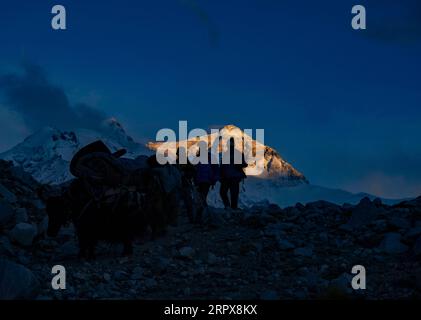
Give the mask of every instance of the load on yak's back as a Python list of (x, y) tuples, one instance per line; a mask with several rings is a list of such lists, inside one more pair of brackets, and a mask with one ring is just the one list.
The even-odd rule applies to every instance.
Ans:
[[(132, 241), (137, 236), (144, 235), (148, 230), (153, 238), (165, 232), (166, 225), (176, 223), (183, 199), (185, 207), (191, 208), (192, 204), (187, 202), (186, 198), (180, 195), (183, 183), (182, 175), (178, 167), (170, 165), (160, 165), (156, 162), (155, 155), (150, 157), (140, 156), (135, 159), (121, 158), (127, 151), (123, 149), (113, 153), (102, 141), (96, 141), (79, 150), (74, 156), (70, 164), (70, 171), (76, 178), (64, 186), (58, 195), (47, 196), (45, 190), (42, 195), (46, 202), (46, 209), (49, 216), (48, 235), (56, 236), (61, 226), (71, 220), (75, 227), (79, 243), (81, 257), (93, 258), (95, 245), (98, 240), (116, 241), (124, 243), (124, 254), (132, 254)], [(188, 198), (194, 203), (195, 194)]]

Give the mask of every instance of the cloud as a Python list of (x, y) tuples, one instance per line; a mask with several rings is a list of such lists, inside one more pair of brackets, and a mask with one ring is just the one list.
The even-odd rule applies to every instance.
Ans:
[(0, 152), (7, 150), (23, 140), (29, 133), (29, 131), (22, 119), (16, 112), (14, 112), (3, 106), (0, 106), (0, 137), (6, 137), (6, 139), (0, 139)]
[(354, 181), (345, 186), (345, 189), (355, 192), (364, 192), (379, 196), (386, 198), (397, 199), (404, 197), (417, 197), (421, 195), (421, 183), (418, 181), (414, 181), (402, 175), (391, 175), (381, 172), (374, 172), (376, 173), (371, 173), (359, 180)]
[(375, 0), (366, 0), (367, 18), (367, 30), (363, 33), (372, 38), (382, 41), (394, 43), (412, 43), (421, 40), (421, 2), (418, 0), (402, 0), (398, 1), (392, 0), (385, 0), (381, 1)]
[(219, 32), (215, 24), (208, 14), (199, 4), (197, 0), (179, 0), (183, 6), (184, 6), (193, 12), (200, 20), (203, 25), (207, 28), (211, 45), (215, 46), (218, 44), (219, 40)]
[(40, 66), (34, 64), (26, 63), (22, 65), (22, 74), (12, 73), (0, 75), (0, 92), (3, 96), (6, 104), (10, 110), (19, 114), (26, 126), (28, 128), (34, 131), (46, 126), (51, 126), (63, 129), (67, 129), (77, 127), (91, 128), (95, 129), (99, 128), (102, 121), (106, 118), (104, 113), (86, 104), (79, 104), (73, 107), (69, 101), (68, 96), (63, 89), (51, 83), (48, 79), (45, 72)]

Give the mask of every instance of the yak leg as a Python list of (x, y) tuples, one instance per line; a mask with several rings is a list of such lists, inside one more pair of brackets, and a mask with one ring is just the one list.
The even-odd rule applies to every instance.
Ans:
[(125, 239), (123, 242), (123, 255), (125, 256), (129, 256), (133, 255), (133, 249), (132, 240), (130, 239)]
[(84, 258), (90, 260), (95, 258), (95, 241), (88, 236), (82, 236), (83, 232), (79, 232), (78, 234), (79, 248), (79, 258), (83, 259)]
[(93, 243), (86, 244), (84, 243), (85, 244), (80, 244), (79, 257), (81, 259), (94, 260), (95, 258), (95, 244)]
[(77, 234), (79, 247), (79, 258), (82, 259), (86, 258), (87, 257), (88, 247), (88, 242), (86, 238), (81, 234), (83, 233), (79, 231), (81, 230), (77, 230)]
[(78, 257), (80, 258), (78, 259), (82, 259), (86, 258), (87, 254), (87, 248), (80, 245)]
[(88, 254), (87, 259), (90, 260), (94, 260), (96, 256), (95, 255), (95, 242), (91, 242), (89, 245), (88, 250)]

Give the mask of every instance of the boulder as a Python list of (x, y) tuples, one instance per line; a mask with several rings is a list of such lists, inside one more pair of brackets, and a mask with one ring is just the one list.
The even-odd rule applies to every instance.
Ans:
[(358, 206), (367, 207), (373, 205), (373, 202), (367, 197), (363, 197), (365, 198), (361, 199), (358, 205)]
[(12, 240), (23, 246), (29, 246), (32, 244), (33, 240), (37, 234), (37, 229), (32, 224), (24, 223), (18, 223), (12, 230), (10, 233)]
[(340, 227), (344, 230), (351, 230), (368, 224), (377, 218), (380, 214), (384, 213), (384, 208), (378, 207), (378, 203), (376, 204), (370, 201), (370, 200), (367, 196), (361, 200), (359, 204), (352, 209), (351, 217), (347, 223), (347, 224)]
[(269, 224), (264, 230), (265, 235), (269, 237), (278, 238), (285, 236), (285, 231), (283, 231), (288, 229), (288, 227), (285, 227), (283, 223), (278, 223), (276, 224)]
[(395, 233), (391, 232), (393, 233), (388, 233), (384, 236), (383, 240), (380, 245), (379, 249), (384, 252), (390, 254), (397, 254), (406, 252), (409, 248), (407, 246), (401, 243), (401, 236), (399, 233)]
[(120, 270), (118, 270), (113, 273), (113, 279), (117, 281), (123, 281), (128, 279), (128, 273), (124, 271)]
[(144, 271), (143, 268), (142, 268), (138, 266), (139, 267), (135, 267), (132, 272), (131, 277), (132, 280), (138, 280), (142, 279), (144, 275)]
[(39, 287), (39, 283), (35, 276), (30, 270), (23, 266), (7, 260), (0, 258), (0, 300), (25, 299), (30, 299), (35, 297), (38, 291)]
[[(382, 219), (380, 219), (373, 221), (371, 224), (372, 230), (376, 232), (377, 233), (384, 233), (388, 231), (390, 231), (388, 227), (390, 227), (389, 226), (386, 220)], [(396, 228), (395, 226), (394, 229)]]
[(22, 167), (18, 166), (13, 166), (13, 164), (10, 168), (10, 174), (17, 180), (22, 184), (22, 183), (34, 190), (39, 186), (38, 182), (28, 173), (24, 171)]
[(415, 286), (419, 292), (420, 290), (421, 292), (421, 271), (418, 271), (415, 277), (416, 278), (415, 281)]
[(306, 209), (311, 210), (318, 211), (316, 210), (328, 211), (339, 210), (340, 208), (340, 206), (330, 202), (322, 200), (318, 200), (320, 201), (311, 202), (306, 204), (305, 207)]
[(277, 292), (272, 290), (267, 290), (269, 291), (265, 291), (261, 293), (260, 294), (260, 299), (263, 300), (279, 300), (280, 298), (280, 297)]
[(283, 239), (279, 239), (278, 242), (278, 246), (280, 250), (291, 250), (295, 248), (295, 245), (293, 244), (287, 240)]
[(46, 234), (48, 227), (48, 216), (45, 216), (37, 226), (37, 234), (39, 235)]
[(372, 201), (373, 205), (374, 205), (378, 207), (381, 207), (382, 205), (382, 200), (380, 198), (376, 198)]
[(421, 235), (416, 241), (413, 249), (415, 256), (420, 257), (421, 257)]
[(218, 263), (220, 259), (214, 254), (211, 252), (209, 252), (207, 258), (207, 263), (210, 265), (214, 265)]
[(40, 210), (44, 210), (45, 209), (45, 205), (40, 199), (36, 199), (32, 201), (33, 206), (38, 209)]
[(302, 203), (298, 202), (297, 204), (296, 202), (295, 208), (300, 211), (304, 211), (305, 209), (305, 207)]
[(146, 279), (144, 283), (145, 287), (151, 289), (149, 288), (153, 288), (156, 287), (158, 283), (157, 282), (156, 280), (152, 278), (147, 278), (149, 279)]
[(60, 258), (64, 258), (73, 257), (77, 256), (79, 252), (79, 248), (76, 242), (73, 239), (66, 242), (62, 245), (60, 247), (57, 254)]
[(202, 215), (203, 223), (210, 226), (215, 227), (221, 226), (225, 223), (226, 215), (226, 214), (225, 210), (216, 208), (208, 207), (206, 207), (203, 211)]
[(6, 201), (10, 203), (13, 203), (17, 201), (17, 198), (14, 193), (10, 192), (5, 186), (0, 183), (0, 199), (2, 198)]
[(20, 208), (16, 209), (16, 223), (19, 223), (24, 222), (24, 223), (28, 222), (28, 217), (27, 210), (24, 208)]
[(155, 269), (159, 272), (163, 272), (167, 270), (169, 265), (170, 265), (170, 260), (164, 257), (159, 257), (155, 264)]
[(409, 229), (410, 227), (410, 222), (406, 219), (399, 217), (392, 217), (388, 222), (391, 227), (397, 229)]
[(298, 256), (311, 257), (313, 254), (313, 250), (311, 248), (307, 247), (303, 247), (301, 248), (297, 248), (294, 250), (294, 254)]
[(184, 247), (182, 247), (179, 251), (181, 257), (188, 258), (192, 258), (192, 257), (194, 253), (194, 249), (192, 247), (186, 246)]
[(333, 288), (335, 288), (346, 294), (350, 294), (352, 291), (351, 283), (353, 278), (350, 274), (346, 273), (344, 273), (342, 274), (336, 278), (330, 281), (329, 286)]
[(0, 201), (0, 227), (4, 227), (7, 224), (13, 220), (14, 216), (14, 212), (12, 208), (8, 203)]
[(405, 241), (410, 241), (408, 242), (415, 241), (421, 234), (421, 226), (417, 226), (410, 229), (405, 233), (404, 238)]
[(276, 204), (269, 204), (267, 210), (268, 214), (273, 215), (278, 215), (282, 213), (282, 209)]
[(13, 248), (9, 240), (6, 236), (0, 236), (0, 256), (4, 256), (8, 255), (9, 256), (13, 256), (15, 253)]

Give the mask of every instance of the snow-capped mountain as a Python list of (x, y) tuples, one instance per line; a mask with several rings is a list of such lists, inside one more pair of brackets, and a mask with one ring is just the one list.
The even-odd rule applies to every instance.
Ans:
[[(15, 165), (21, 166), (25, 171), (29, 173), (39, 182), (49, 184), (60, 184), (72, 178), (69, 168), (69, 164), (74, 154), (82, 147), (93, 141), (100, 139), (113, 151), (124, 148), (129, 152), (124, 157), (134, 158), (139, 155), (151, 155), (161, 143), (152, 141), (146, 146), (134, 141), (126, 132), (119, 122), (114, 119), (109, 119), (97, 130), (79, 128), (68, 131), (62, 131), (51, 127), (47, 127), (29, 136), (25, 140), (8, 151), (0, 154), (0, 158), (13, 161)], [(309, 184), (305, 176), (284, 160), (275, 149), (264, 145), (264, 172), (258, 176), (248, 176), (244, 181), (240, 195), (240, 206), (249, 206), (261, 202), (275, 203), (283, 207), (299, 202), (304, 203), (320, 200), (324, 200), (340, 204), (347, 202), (355, 203), (368, 194), (354, 194), (346, 191), (322, 187)], [(209, 194), (208, 203), (217, 207), (223, 206), (219, 194), (219, 184)], [(237, 127), (230, 125), (220, 129), (230, 132), (240, 132)], [(198, 143), (196, 139), (187, 141), (189, 146), (193, 146)], [(210, 134), (209, 138), (212, 143), (217, 136)]]
[[(252, 140), (252, 144), (263, 148), (264, 151), (263, 164), (264, 171), (259, 175), (248, 175), (241, 185), (242, 191), (240, 192), (239, 203), (242, 207), (249, 206), (262, 202), (268, 202), (277, 204), (282, 207), (287, 206), (294, 205), (298, 202), (305, 203), (322, 200), (340, 204), (347, 203), (353, 204), (358, 203), (365, 195), (373, 199), (376, 197), (362, 193), (355, 194), (342, 190), (323, 187), (310, 184), (304, 175), (283, 159), (276, 150), (253, 139), (236, 126), (232, 125), (227, 125), (221, 129), (219, 133), (208, 134), (204, 137), (198, 137), (185, 141), (169, 142), (166, 146), (169, 154), (173, 153), (182, 142), (190, 148), (198, 148), (199, 141), (208, 141), (208, 148), (212, 147), (216, 139), (226, 134), (235, 138), (239, 138), (243, 135)], [(219, 195), (219, 182), (215, 188), (211, 190), (208, 196), (208, 203), (217, 207), (222, 207), (223, 205)], [(151, 150), (156, 150), (164, 142), (151, 142), (147, 144)], [(247, 175), (247, 167), (245, 171)]]
[[(262, 160), (263, 172), (256, 177), (260, 179), (270, 180), (270, 185), (287, 186), (294, 186), (302, 184), (307, 184), (308, 182), (304, 175), (283, 159), (275, 149), (265, 145), (258, 141), (253, 139), (239, 128), (233, 125), (227, 125), (220, 129), (219, 133), (217, 132), (211, 133), (205, 136), (197, 137), (185, 141), (169, 142), (165, 145), (169, 149), (168, 153), (173, 153), (177, 150), (177, 146), (183, 143), (194, 151), (198, 149), (198, 143), (201, 141), (208, 141), (208, 149), (215, 145), (215, 140), (222, 136), (233, 137), (240, 141), (243, 136), (247, 139), (250, 139), (251, 143), (254, 147), (254, 151), (260, 147), (264, 152), (264, 156)], [(149, 142), (148, 147), (152, 150), (157, 150), (164, 142)], [(250, 165), (245, 169), (245, 173), (250, 177), (254, 165)], [(219, 148), (219, 152), (221, 152), (224, 148)]]
[(32, 175), (38, 182), (49, 184), (60, 184), (72, 178), (69, 168), (69, 164), (74, 154), (82, 147), (96, 140), (101, 139), (113, 152), (124, 147), (128, 152), (125, 157), (133, 158), (141, 154), (147, 154), (151, 152), (144, 146), (134, 141), (125, 131), (121, 124), (113, 118), (103, 122), (98, 130), (86, 129), (79, 128), (69, 131), (62, 131), (55, 128), (48, 127), (44, 128), (28, 137), (21, 143), (17, 145), (8, 151), (0, 154), (0, 158), (13, 161), (15, 165), (21, 166), (24, 170)]

